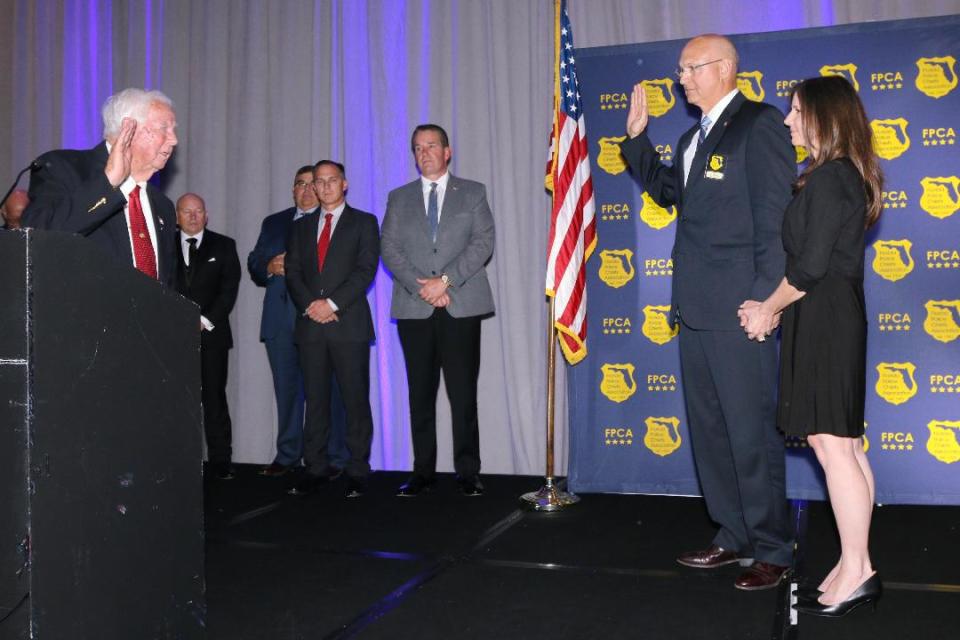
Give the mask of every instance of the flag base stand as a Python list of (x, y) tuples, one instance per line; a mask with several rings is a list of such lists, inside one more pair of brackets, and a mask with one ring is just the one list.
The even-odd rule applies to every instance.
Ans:
[(521, 497), (521, 501), (529, 508), (533, 510), (547, 512), (558, 511), (577, 503), (581, 499), (577, 495), (562, 490), (554, 483), (554, 479), (548, 476), (545, 480), (545, 485), (537, 491), (524, 494)]

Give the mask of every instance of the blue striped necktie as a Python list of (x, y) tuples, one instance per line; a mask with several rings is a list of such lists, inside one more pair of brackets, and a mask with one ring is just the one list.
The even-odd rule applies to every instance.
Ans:
[(698, 140), (698, 146), (703, 144), (705, 139), (707, 135), (707, 131), (711, 123), (711, 121), (708, 116), (704, 115), (701, 120), (700, 124), (700, 128)]
[(427, 213), (433, 241), (436, 242), (438, 226), (438, 202), (437, 187), (438, 185), (435, 181), (430, 183), (431, 189), (429, 195)]

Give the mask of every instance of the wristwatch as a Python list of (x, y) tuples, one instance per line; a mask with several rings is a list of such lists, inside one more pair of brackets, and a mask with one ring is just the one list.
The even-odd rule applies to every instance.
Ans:
[(448, 287), (448, 288), (453, 286), (451, 280), (447, 274), (446, 273), (442, 273), (440, 277), (441, 280), (444, 285)]

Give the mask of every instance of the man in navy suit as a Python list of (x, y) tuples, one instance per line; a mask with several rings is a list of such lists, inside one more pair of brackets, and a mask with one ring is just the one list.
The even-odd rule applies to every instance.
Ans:
[[(292, 191), (294, 206), (265, 218), (255, 246), (248, 256), (247, 265), (252, 279), (257, 285), (265, 288), (261, 321), (260, 339), (265, 345), (272, 374), (277, 410), (276, 456), (271, 464), (262, 468), (260, 474), (267, 476), (282, 476), (299, 463), (303, 455), (304, 398), (302, 377), (296, 345), (293, 338), (296, 308), (287, 291), (284, 267), (287, 237), (293, 222), (316, 211), (319, 203), (313, 185), (313, 165), (305, 165), (296, 171)], [(350, 461), (345, 442), (345, 414), (335, 378), (331, 384), (331, 424), (330, 449), (331, 465), (342, 469)]]
[(232, 427), (227, 402), (226, 391), (229, 351), (233, 345), (229, 316), (237, 299), (241, 270), (235, 240), (205, 228), (208, 218), (203, 198), (195, 194), (187, 193), (178, 199), (176, 207), (179, 228), (178, 238), (176, 290), (198, 305), (201, 313), (201, 394), (208, 456), (213, 473), (222, 480), (233, 479), (232, 456)]
[(29, 192), (30, 203), (23, 215), (22, 226), (71, 232), (88, 237), (119, 263), (129, 265), (166, 285), (172, 285), (176, 268), (175, 247), (176, 221), (173, 203), (147, 181), (164, 168), (177, 143), (175, 114), (171, 100), (161, 92), (130, 88), (108, 98), (103, 107), (104, 142), (89, 150), (57, 150), (41, 155), (36, 162), (41, 166), (31, 176)]
[(738, 54), (730, 41), (719, 35), (706, 35), (694, 38), (683, 48), (676, 73), (689, 102), (702, 112), (701, 122), (681, 136), (673, 166), (663, 165), (646, 131), (648, 112), (644, 87), (635, 85), (627, 121), (628, 139), (621, 144), (621, 153), (650, 196), (663, 207), (676, 205), (678, 213), (673, 259), (671, 323), (680, 323), (679, 342), (685, 403), (698, 475), (710, 518), (720, 526), (712, 544), (706, 549), (681, 553), (678, 563), (705, 570), (736, 562), (750, 567), (735, 580), (735, 587), (748, 591), (776, 587), (790, 571), (793, 542), (785, 494), (784, 443), (775, 426), (777, 361), (775, 341), (751, 342), (740, 328), (737, 310), (743, 300), (764, 300), (783, 277), (785, 260), (779, 232), (796, 173), (795, 156), (780, 111), (769, 105), (748, 101), (737, 89)]
[(375, 276), (379, 261), (379, 231), (376, 216), (350, 207), (344, 199), (348, 185), (343, 164), (323, 159), (314, 168), (314, 185), (321, 205), (317, 213), (297, 221), (291, 228), (285, 260), (286, 284), (298, 311), (294, 336), (298, 347), (306, 397), (306, 412), (304, 458), (307, 475), (289, 493), (304, 496), (340, 474), (330, 463), (329, 448), (330, 420), (330, 382), (333, 375), (337, 378), (346, 411), (347, 429), (346, 437), (350, 458), (345, 470), (347, 477), (347, 497), (359, 497), (366, 491), (373, 426), (369, 395), (370, 344), (374, 337), (374, 327), (366, 293)]

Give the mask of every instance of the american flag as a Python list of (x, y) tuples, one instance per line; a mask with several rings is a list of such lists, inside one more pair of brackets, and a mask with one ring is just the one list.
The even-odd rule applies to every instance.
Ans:
[(545, 182), (553, 197), (546, 272), (546, 294), (554, 299), (554, 323), (559, 336), (559, 343), (568, 363), (575, 364), (586, 356), (587, 321), (586, 262), (596, 246), (595, 208), (586, 135), (576, 70), (572, 30), (566, 10), (566, 0), (556, 2), (555, 39), (555, 85), (553, 126), (550, 143), (550, 155)]

